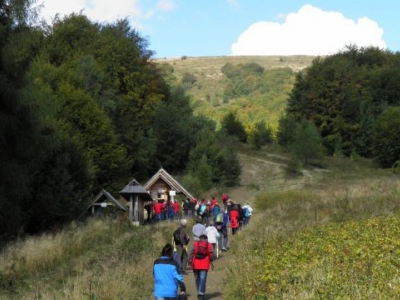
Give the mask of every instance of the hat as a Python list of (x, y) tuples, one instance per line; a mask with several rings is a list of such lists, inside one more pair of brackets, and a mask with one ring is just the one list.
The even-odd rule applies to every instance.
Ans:
[(185, 226), (187, 224), (187, 220), (186, 219), (182, 219), (180, 222), (182, 226)]

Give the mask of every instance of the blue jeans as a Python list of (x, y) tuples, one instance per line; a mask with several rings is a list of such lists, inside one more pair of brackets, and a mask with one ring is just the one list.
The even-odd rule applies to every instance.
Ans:
[(206, 283), (208, 270), (195, 270), (193, 271), (194, 273), (197, 290), (198, 295), (204, 295), (205, 293), (206, 287)]
[(220, 237), (218, 239), (218, 245), (220, 252), (223, 248), (226, 249), (227, 249), (228, 243), (228, 233), (223, 231), (219, 231), (220, 235)]

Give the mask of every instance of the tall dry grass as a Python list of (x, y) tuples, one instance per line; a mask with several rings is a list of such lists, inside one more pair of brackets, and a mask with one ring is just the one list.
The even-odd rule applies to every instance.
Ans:
[(7, 246), (0, 255), (0, 299), (39, 299), (43, 300), (66, 299), (72, 300), (91, 299), (149, 299), (153, 291), (152, 266), (166, 242), (170, 242), (170, 238), (173, 230), (176, 226), (174, 222), (142, 227), (132, 227), (127, 220), (92, 219), (87, 224), (80, 224), (74, 223), (64, 230), (56, 234), (45, 234), (39, 237), (32, 237), (21, 240)]

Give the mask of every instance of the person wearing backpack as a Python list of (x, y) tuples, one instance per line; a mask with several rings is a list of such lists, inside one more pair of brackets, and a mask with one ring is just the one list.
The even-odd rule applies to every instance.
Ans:
[(208, 242), (212, 244), (213, 250), (213, 260), (216, 256), (217, 258), (216, 248), (217, 242), (220, 236), (220, 234), (214, 225), (214, 223), (212, 220), (209, 223), (209, 225), (206, 229), (204, 233), (206, 236), (207, 234)]
[(206, 289), (206, 284), (208, 272), (209, 269), (212, 264), (213, 251), (212, 244), (207, 241), (207, 235), (201, 235), (199, 240), (195, 242), (192, 254), (192, 265), (198, 296), (196, 297), (200, 300), (204, 300), (204, 297)]
[(154, 299), (156, 300), (177, 299), (178, 295), (178, 285), (180, 289), (180, 296), (186, 296), (186, 288), (183, 277), (178, 271), (178, 264), (173, 258), (173, 246), (168, 242), (163, 248), (160, 257), (154, 261), (153, 267), (154, 289)]
[(229, 219), (228, 215), (224, 212), (220, 212), (215, 218), (215, 226), (217, 230), (220, 235), (218, 239), (218, 248), (223, 252), (227, 251), (228, 247), (228, 227)]
[(251, 215), (253, 211), (252, 207), (250, 206), (248, 202), (243, 206), (244, 222), (244, 226), (247, 226), (249, 223)]
[(212, 210), (212, 214), (214, 223), (216, 222), (216, 218), (217, 216), (221, 211), (220, 207), (217, 202), (213, 207)]
[(230, 225), (232, 231), (232, 235), (235, 235), (239, 228), (239, 214), (237, 205), (233, 205), (233, 207), (230, 211), (229, 215)]
[(188, 260), (188, 249), (187, 249), (190, 239), (190, 238), (187, 234), (187, 230), (186, 228), (187, 224), (187, 220), (183, 218), (180, 222), (180, 226), (174, 231), (173, 236), (174, 242), (178, 256), (180, 259), (182, 268), (181, 272), (182, 274), (186, 274), (183, 268), (185, 268), (187, 264)]

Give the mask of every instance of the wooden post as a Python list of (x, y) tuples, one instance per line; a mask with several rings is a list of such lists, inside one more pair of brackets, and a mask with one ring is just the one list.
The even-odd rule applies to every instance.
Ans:
[(138, 201), (139, 203), (138, 195), (135, 195), (134, 204), (134, 212), (133, 225), (138, 226), (139, 226), (139, 216)]
[(129, 219), (132, 223), (133, 219), (133, 195), (130, 195), (130, 200), (129, 215)]

